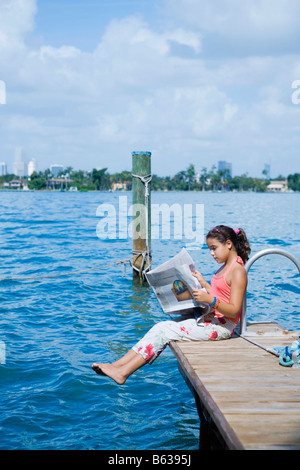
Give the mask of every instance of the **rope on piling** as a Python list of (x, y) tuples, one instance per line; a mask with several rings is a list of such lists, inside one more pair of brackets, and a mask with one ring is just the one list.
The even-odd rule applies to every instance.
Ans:
[(132, 259), (124, 259), (126, 260), (122, 260), (105, 265), (99, 266), (97, 267), (84, 270), (50, 275), (40, 276), (17, 277), (12, 277), (0, 278), (0, 281), (11, 281), (32, 280), (36, 280), (48, 278), (55, 278), (65, 276), (70, 276), (85, 273), (92, 272), (98, 270), (104, 269), (115, 265), (122, 264), (124, 265), (124, 272), (126, 268), (126, 264), (128, 263), (132, 266)]
[[(142, 256), (142, 261), (139, 268), (132, 263), (132, 268), (138, 272), (141, 279), (145, 277), (146, 272), (150, 270), (151, 268), (150, 262), (149, 259), (150, 253), (147, 249), (147, 251), (143, 251), (133, 250), (132, 252), (136, 257), (135, 256), (135, 261), (137, 260), (139, 256)], [(144, 268), (146, 256), (147, 256), (148, 262), (148, 264), (145, 269), (142, 268)]]

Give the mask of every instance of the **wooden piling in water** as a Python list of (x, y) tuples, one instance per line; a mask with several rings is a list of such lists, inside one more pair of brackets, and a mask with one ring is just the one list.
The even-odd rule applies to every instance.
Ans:
[(151, 152), (132, 152), (132, 174), (133, 180), (132, 184), (133, 222), (133, 280), (145, 280), (145, 272), (150, 269), (151, 265), (151, 177)]

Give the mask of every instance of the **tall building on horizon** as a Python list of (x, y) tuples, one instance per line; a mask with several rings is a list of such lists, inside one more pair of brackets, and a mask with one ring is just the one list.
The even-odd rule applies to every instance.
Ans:
[(4, 176), (7, 175), (7, 166), (6, 162), (0, 162), (0, 176)]
[(232, 177), (232, 163), (225, 161), (218, 161), (218, 171), (228, 170), (230, 177)]
[(24, 158), (24, 152), (22, 147), (16, 147), (15, 150), (15, 159), (13, 163), (13, 174), (19, 177), (24, 177), (26, 174), (26, 168)]
[(53, 176), (57, 176), (60, 171), (64, 171), (64, 166), (59, 164), (54, 164), (50, 166), (50, 170)]
[(33, 158), (33, 159), (29, 161), (28, 166), (28, 170), (27, 172), (28, 176), (31, 176), (33, 172), (37, 171), (37, 168), (36, 159)]

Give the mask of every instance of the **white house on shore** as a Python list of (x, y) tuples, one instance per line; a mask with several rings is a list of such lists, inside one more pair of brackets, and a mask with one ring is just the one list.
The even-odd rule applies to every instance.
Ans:
[(283, 180), (277, 180), (271, 181), (271, 183), (267, 186), (267, 190), (270, 192), (284, 192), (288, 190), (288, 184), (287, 179)]

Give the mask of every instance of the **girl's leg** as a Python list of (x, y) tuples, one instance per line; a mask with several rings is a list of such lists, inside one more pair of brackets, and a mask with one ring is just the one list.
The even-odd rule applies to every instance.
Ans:
[(194, 318), (187, 318), (189, 319), (175, 321), (173, 320), (160, 322), (153, 326), (146, 334), (132, 349), (140, 354), (141, 354), (144, 359), (151, 364), (160, 354), (171, 341), (182, 340), (203, 340), (207, 339), (207, 335), (205, 333), (203, 328), (198, 327)]
[[(128, 363), (136, 356), (136, 353), (131, 348), (127, 353), (118, 360), (114, 362), (113, 362), (110, 364), (116, 367), (119, 367)], [(108, 363), (94, 363), (92, 366), (92, 367), (98, 374), (103, 375), (101, 372), (102, 366), (103, 366)]]
[[(122, 358), (110, 364), (104, 363), (95, 363), (91, 366), (95, 372), (100, 375), (106, 375), (112, 378), (119, 384), (123, 384), (131, 374), (148, 362), (152, 362), (160, 353), (168, 343), (168, 341), (163, 333), (166, 329), (165, 325), (175, 323), (171, 321), (161, 322), (153, 326), (139, 343), (125, 354)], [(151, 343), (155, 343), (156, 345), (155, 353), (152, 352), (153, 348)], [(140, 347), (141, 343), (144, 347)]]
[(118, 360), (112, 363), (112, 365), (117, 366), (121, 366), (127, 363), (134, 357), (135, 357), (136, 354), (131, 348), (127, 353)]
[(127, 361), (118, 366), (111, 364), (93, 364), (92, 367), (95, 372), (101, 375), (105, 375), (111, 378), (120, 385), (124, 384), (128, 377), (134, 372), (138, 369), (145, 365), (147, 362), (141, 355), (131, 350), (121, 359), (124, 359), (127, 355)]
[(188, 319), (183, 321), (166, 321), (160, 322), (153, 326), (139, 342), (119, 360), (111, 364), (93, 364), (92, 367), (95, 372), (101, 375), (106, 375), (110, 377), (119, 384), (123, 384), (129, 376), (138, 369), (147, 363), (152, 363), (172, 340), (203, 340), (208, 339), (205, 329), (197, 326), (195, 319)]

